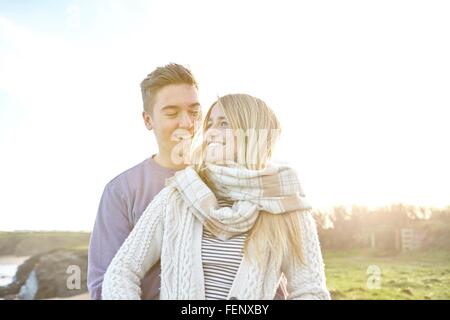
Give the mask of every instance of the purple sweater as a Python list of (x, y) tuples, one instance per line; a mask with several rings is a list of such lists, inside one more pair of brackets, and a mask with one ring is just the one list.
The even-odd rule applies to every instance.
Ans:
[[(141, 215), (154, 198), (165, 187), (165, 180), (173, 175), (177, 171), (160, 166), (151, 157), (129, 169), (116, 177), (107, 184), (103, 192), (90, 242), (88, 262), (88, 288), (92, 299), (101, 299), (101, 288), (104, 275), (110, 263), (118, 250), (136, 224)], [(150, 269), (141, 283), (142, 299), (159, 299), (160, 277), (160, 267), (159, 263)]]

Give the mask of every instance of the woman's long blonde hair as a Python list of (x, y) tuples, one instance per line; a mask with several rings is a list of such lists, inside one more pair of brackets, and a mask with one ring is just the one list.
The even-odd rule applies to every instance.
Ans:
[[(212, 104), (205, 117), (203, 125), (203, 133), (207, 130), (207, 125), (212, 109), (216, 106), (220, 106), (225, 114), (233, 131), (240, 130), (244, 132), (252, 131), (254, 135), (252, 139), (245, 138), (244, 143), (236, 145), (238, 153), (244, 155), (238, 164), (250, 169), (262, 169), (268, 164), (281, 129), (279, 121), (272, 110), (261, 99), (245, 94), (230, 94), (219, 98)], [(270, 249), (270, 258), (281, 264), (283, 257), (291, 257), (302, 263), (304, 262), (303, 255), (301, 233), (298, 212), (276, 215), (261, 211), (255, 224), (249, 233), (244, 248), (244, 253), (248, 252), (249, 248), (256, 251), (256, 256), (259, 263), (268, 263), (261, 259), (266, 251)], [(205, 142), (198, 147), (193, 149), (194, 166), (201, 177), (208, 183), (202, 172), (204, 170)], [(203, 141), (203, 137), (197, 137), (195, 141)], [(260, 149), (260, 145), (266, 146)], [(260, 144), (263, 139), (265, 143)]]

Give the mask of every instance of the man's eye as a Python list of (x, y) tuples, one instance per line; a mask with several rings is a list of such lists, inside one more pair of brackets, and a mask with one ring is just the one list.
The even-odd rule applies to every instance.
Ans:
[(197, 117), (199, 114), (199, 112), (197, 111), (192, 111), (191, 114), (195, 117)]
[(228, 122), (227, 121), (223, 121), (220, 123), (221, 127), (228, 127)]
[(169, 117), (173, 117), (177, 116), (177, 113), (169, 113), (165, 115)]

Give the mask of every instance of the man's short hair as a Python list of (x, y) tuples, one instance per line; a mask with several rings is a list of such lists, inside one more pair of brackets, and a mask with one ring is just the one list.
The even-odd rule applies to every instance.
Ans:
[(176, 63), (171, 63), (157, 68), (146, 77), (140, 84), (142, 94), (144, 111), (150, 113), (152, 112), (156, 97), (159, 91), (164, 87), (168, 85), (181, 84), (185, 84), (190, 85), (198, 89), (198, 84), (191, 72), (188, 68)]

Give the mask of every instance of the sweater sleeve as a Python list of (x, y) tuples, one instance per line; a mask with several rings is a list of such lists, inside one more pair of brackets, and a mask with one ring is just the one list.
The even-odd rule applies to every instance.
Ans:
[(288, 299), (309, 300), (315, 300), (322, 299), (327, 300), (331, 299), (330, 294), (326, 286), (326, 280), (322, 255), (315, 221), (310, 211), (306, 211), (299, 214), (299, 219), (301, 231), (304, 260), (305, 264), (300, 264), (294, 261), (291, 257), (287, 257), (283, 264), (283, 271), (287, 278)]
[(159, 193), (149, 205), (143, 213), (140, 219), (114, 257), (105, 274), (102, 287), (102, 299), (116, 300), (120, 299), (127, 300), (141, 300), (141, 281), (147, 272), (160, 258), (163, 233), (163, 212), (167, 202), (168, 187)]

